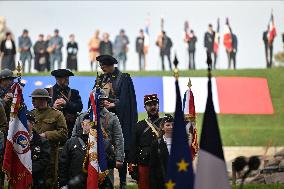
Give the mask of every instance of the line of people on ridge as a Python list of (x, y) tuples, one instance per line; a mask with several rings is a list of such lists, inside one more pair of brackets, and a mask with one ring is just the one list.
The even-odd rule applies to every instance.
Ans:
[[(34, 45), (29, 35), (28, 30), (24, 29), (22, 34), (18, 39), (18, 51), (20, 54), (20, 59), (23, 63), (23, 69), (27, 61), (28, 67), (27, 72), (31, 72), (32, 64), (32, 59), (34, 58), (34, 69), (40, 72), (54, 70), (56, 62), (59, 68), (61, 68), (63, 59), (62, 55), (63, 39), (59, 34), (59, 30), (55, 28), (53, 36), (47, 35), (45, 39), (43, 34), (39, 34), (38, 39)], [(108, 32), (103, 33), (101, 40), (100, 35), (100, 30), (96, 31), (88, 43), (91, 71), (97, 70), (98, 64), (96, 57), (102, 54), (115, 56), (119, 63), (119, 68), (122, 67), (122, 70), (126, 71), (126, 66), (129, 41), (128, 37), (122, 28), (119, 33), (115, 38), (114, 44), (110, 41)], [(1, 50), (2, 58), (1, 69), (7, 68), (11, 70), (15, 70), (15, 57), (17, 50), (12, 33), (7, 32), (6, 37), (1, 43)], [(157, 36), (156, 45), (160, 48), (161, 68), (164, 72), (165, 68), (165, 56), (167, 59), (170, 71), (172, 67), (171, 52), (173, 44), (171, 39), (164, 30)], [(228, 59), (228, 70), (232, 67), (236, 70), (236, 56), (238, 48), (238, 42), (236, 34), (231, 31), (226, 31), (223, 40)], [(216, 40), (219, 40), (219, 34), (214, 31), (212, 24), (208, 24), (208, 30), (204, 36), (204, 45), (207, 54), (213, 55), (213, 69), (216, 69), (216, 66), (218, 54)], [(79, 48), (78, 44), (75, 40), (75, 34), (70, 34), (66, 49), (67, 53), (66, 68), (74, 71), (78, 71), (78, 60), (77, 56)], [(193, 30), (191, 30), (185, 33), (184, 40), (188, 53), (188, 69), (196, 69), (195, 55), (196, 49), (197, 38)], [(145, 40), (144, 30), (141, 29), (135, 43), (135, 49), (138, 55), (139, 70), (145, 70), (146, 64), (146, 56), (148, 52), (148, 48), (145, 44)], [(263, 40), (265, 48), (265, 53), (267, 68), (271, 68), (273, 61), (273, 39), (268, 41), (269, 26), (268, 29), (263, 32)], [(32, 53), (33, 48), (34, 57)]]
[[(119, 62), (111, 55), (101, 55), (96, 58), (104, 73), (97, 78), (96, 84), (100, 86), (102, 95), (99, 96), (100, 115), (100, 122), (104, 135), (104, 140), (109, 172), (100, 184), (100, 188), (114, 188), (114, 180), (113, 169), (118, 168), (120, 179), (120, 188), (126, 188), (127, 162), (129, 172), (133, 178), (138, 180), (138, 187), (144, 189), (150, 187), (152, 174), (160, 169), (165, 172), (167, 158), (170, 152), (171, 140), (171, 132), (173, 125), (173, 118), (169, 115), (160, 118), (159, 111), (159, 100), (156, 94), (144, 95), (144, 101), (145, 109), (148, 115), (146, 119), (138, 122), (136, 96), (132, 80), (129, 74), (120, 72), (118, 68), (113, 66)], [(70, 71), (63, 68), (50, 72), (56, 78), (56, 84), (49, 88), (35, 89), (30, 96), (35, 109), (27, 112), (28, 123), (30, 130), (30, 141), (32, 157), (33, 181), (33, 188), (86, 188), (86, 173), (82, 170), (88, 144), (88, 134), (92, 125), (88, 112), (82, 112), (83, 106), (80, 95), (78, 90), (69, 88), (69, 77), (75, 75)], [(11, 70), (5, 69), (0, 72), (0, 124), (1, 152), (2, 162), (5, 149), (5, 140), (7, 136), (12, 96), (10, 89), (15, 79)], [(189, 145), (194, 158), (198, 151), (197, 134), (195, 124), (195, 108), (186, 106), (194, 101), (189, 82), (189, 89), (185, 94), (184, 105), (185, 118), (187, 122), (187, 130), (189, 138)], [(160, 188), (163, 178), (156, 175), (157, 186), (152, 188)], [(165, 158), (161, 166), (154, 162), (156, 157)], [(156, 148), (161, 145), (164, 155), (158, 154)], [(3, 186), (5, 175), (1, 171), (1, 186)], [(159, 167), (151, 166), (151, 164)]]

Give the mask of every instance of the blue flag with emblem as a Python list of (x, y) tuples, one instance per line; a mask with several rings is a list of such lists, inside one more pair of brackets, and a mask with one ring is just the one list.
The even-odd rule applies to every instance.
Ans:
[(187, 134), (186, 133), (186, 125), (184, 119), (184, 115), (182, 109), (182, 105), (180, 91), (178, 81), (175, 82), (176, 88), (176, 108), (174, 116), (174, 123), (172, 139), (172, 143), (169, 160), (168, 165), (168, 176), (165, 185), (165, 189), (193, 189), (194, 183), (194, 176), (192, 164), (192, 160), (191, 151), (189, 147)]

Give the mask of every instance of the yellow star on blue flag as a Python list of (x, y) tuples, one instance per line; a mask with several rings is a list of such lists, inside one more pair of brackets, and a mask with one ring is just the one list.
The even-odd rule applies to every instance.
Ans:
[(188, 140), (186, 132), (186, 125), (184, 119), (184, 115), (182, 109), (182, 105), (180, 91), (178, 81), (176, 81), (176, 107), (174, 119), (174, 123), (172, 139), (172, 144), (171, 149), (168, 166), (168, 171), (166, 184), (174, 183), (174, 189), (193, 189), (194, 183), (194, 175), (192, 165), (192, 160), (191, 151), (189, 147)]

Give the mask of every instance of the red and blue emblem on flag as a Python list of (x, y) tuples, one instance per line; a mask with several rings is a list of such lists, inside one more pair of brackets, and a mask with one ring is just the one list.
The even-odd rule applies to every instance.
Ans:
[(3, 169), (8, 176), (9, 183), (10, 187), (20, 189), (26, 189), (31, 187), (32, 183), (32, 163), (30, 145), (29, 129), (28, 127), (26, 115), (26, 106), (24, 105), (23, 94), (22, 89), (23, 91), (23, 87), (18, 81), (11, 87), (13, 95), (13, 99), (11, 109), (11, 115), (9, 125), (8, 135), (7, 137), (6, 146), (3, 163)]

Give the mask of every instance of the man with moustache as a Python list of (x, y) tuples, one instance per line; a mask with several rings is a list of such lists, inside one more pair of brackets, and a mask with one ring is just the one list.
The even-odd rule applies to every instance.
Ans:
[[(159, 129), (160, 123), (162, 119), (159, 116), (159, 100), (156, 93), (149, 95), (144, 95), (144, 107), (149, 117), (143, 120), (142, 120), (137, 123), (132, 140), (132, 144), (131, 149), (129, 156), (129, 172), (132, 177), (138, 181), (138, 189), (150, 189), (150, 168), (149, 166), (151, 145), (153, 141), (159, 138)], [(135, 178), (137, 175), (135, 172), (134, 165), (138, 165), (138, 173), (138, 178)]]

